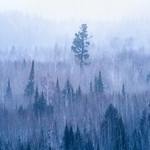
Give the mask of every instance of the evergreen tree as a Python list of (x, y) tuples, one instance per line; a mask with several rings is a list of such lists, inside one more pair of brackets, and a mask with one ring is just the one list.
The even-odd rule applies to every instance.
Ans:
[(31, 150), (31, 145), (29, 141), (27, 144), (27, 150)]
[(26, 86), (24, 96), (31, 98), (32, 98), (32, 97), (34, 93), (34, 61), (32, 61), (32, 65), (30, 73), (28, 80), (28, 84)]
[(97, 149), (95, 150), (100, 150), (99, 145), (99, 144), (98, 142)]
[(69, 133), (69, 129), (67, 125), (68, 124), (66, 124), (64, 132), (63, 140), (62, 143), (63, 141), (62, 146), (63, 150), (69, 150), (70, 146), (70, 140)]
[(55, 96), (57, 104), (60, 105), (61, 96), (61, 92), (59, 84), (59, 81), (57, 77), (57, 79), (55, 89)]
[(98, 93), (98, 83), (97, 85), (98, 81), (96, 75), (95, 78), (94, 91), (96, 93)]
[(76, 97), (77, 99), (81, 98), (82, 94), (82, 93), (80, 85), (79, 85), (77, 90), (76, 93)]
[(135, 129), (133, 133), (133, 150), (141, 150), (142, 148), (141, 137), (140, 132)]
[(91, 81), (90, 84), (90, 93), (93, 94), (93, 85)]
[(85, 145), (85, 150), (94, 150), (94, 147), (92, 142), (91, 139), (88, 139), (87, 143)]
[(122, 88), (122, 95), (125, 99), (126, 92), (125, 91), (125, 87), (123, 83)]
[(44, 112), (46, 108), (47, 104), (46, 106), (46, 100), (45, 100), (43, 92), (42, 92), (40, 97), (39, 100), (39, 108), (40, 114)]
[(65, 104), (67, 107), (68, 103), (69, 103), (73, 100), (74, 96), (74, 91), (72, 86), (69, 80), (68, 81), (67, 79), (66, 84), (62, 92), (63, 94), (64, 99), (65, 97)]
[(80, 31), (77, 33), (75, 33), (75, 39), (73, 41), (73, 46), (71, 48), (75, 54), (75, 57), (78, 59), (80, 67), (82, 68), (83, 65), (87, 65), (88, 64), (85, 60), (89, 58), (88, 50), (87, 49), (90, 44), (91, 43), (87, 40), (89, 39), (87, 32), (87, 26), (86, 24), (82, 24), (80, 28)]
[(56, 93), (60, 94), (60, 90), (59, 81), (57, 77), (56, 86)]
[(73, 149), (74, 143), (74, 134), (72, 126), (71, 126), (69, 131), (69, 135), (70, 139), (69, 137), (70, 143), (70, 147), (69, 145), (70, 149)]
[(9, 78), (8, 81), (8, 82), (5, 95), (5, 100), (7, 101), (8, 100), (12, 100), (12, 92), (10, 82)]
[(126, 133), (122, 120), (122, 118), (119, 118), (117, 123), (117, 127), (116, 140), (114, 150), (127, 150), (128, 146), (127, 148), (127, 137)]
[(97, 84), (98, 92), (99, 94), (103, 94), (104, 92), (104, 86), (102, 81), (101, 72), (99, 72), (99, 74)]
[(148, 120), (146, 111), (144, 110), (142, 113), (142, 117), (140, 121), (140, 128), (142, 143), (142, 150), (148, 149), (149, 145), (148, 138)]
[(118, 120), (119, 118), (117, 109), (111, 104), (110, 104), (106, 111), (105, 116), (103, 117), (105, 117), (101, 125), (101, 129), (102, 139), (101, 144), (104, 148), (105, 149), (110, 149), (110, 150), (115, 147), (116, 140), (117, 134), (117, 130), (118, 124), (117, 126)]
[(73, 150), (83, 150), (84, 148), (83, 140), (81, 134), (80, 135), (80, 131), (77, 125), (77, 129), (75, 135), (74, 147)]
[(36, 87), (35, 95), (34, 98), (34, 102), (33, 106), (34, 110), (36, 116), (38, 116), (39, 106), (39, 96), (38, 87)]

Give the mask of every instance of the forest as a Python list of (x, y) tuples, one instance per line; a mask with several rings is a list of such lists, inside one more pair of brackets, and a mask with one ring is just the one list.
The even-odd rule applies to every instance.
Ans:
[[(103, 27), (103, 23), (97, 23), (95, 31), (93, 27), (96, 23), (82, 24), (74, 23), (71, 28), (67, 28), (68, 22), (64, 22), (59, 25), (57, 23), (45, 21), (40, 18), (31, 18), (28, 16), (24, 16), (16, 12), (9, 13), (0, 14), (0, 19), (6, 29), (1, 32), (0, 39), (2, 39), (0, 43), (0, 150), (150, 150), (150, 64), (149, 62), (150, 58), (148, 38), (149, 29), (147, 30), (146, 22), (143, 21), (144, 31), (142, 31), (139, 20), (132, 22), (136, 24), (133, 28), (129, 20), (122, 23), (114, 23), (104, 22), (108, 25)], [(16, 18), (22, 18), (22, 24)], [(127, 29), (126, 33), (122, 33), (123, 29)], [(100, 29), (105, 29), (106, 33)], [(64, 31), (60, 32), (64, 27)], [(8, 36), (8, 42), (6, 37), (4, 36)], [(114, 27), (117, 24), (118, 28)]]

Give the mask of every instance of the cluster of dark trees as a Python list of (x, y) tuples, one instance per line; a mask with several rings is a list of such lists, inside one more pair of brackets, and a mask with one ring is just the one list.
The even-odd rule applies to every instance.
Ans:
[[(32, 61), (31, 68), (27, 83), (21, 86), (20, 82), (24, 82), (26, 76), (24, 71), (29, 71), (29, 67), (25, 70), (27, 67), (25, 59), (20, 70), (17, 63), (18, 62), (9, 62), (15, 65), (16, 73), (18, 73), (17, 82), (12, 86), (11, 81), (12, 76), (8, 81), (5, 92), (4, 93), (3, 81), (0, 82), (0, 130), (0, 150), (48, 150), (100, 150), (149, 150), (150, 136), (150, 122), (149, 99), (150, 99), (149, 88), (150, 74), (148, 74), (146, 79), (147, 83), (145, 87), (139, 92), (130, 92), (131, 88), (127, 89), (127, 82), (124, 82), (120, 91), (109, 92), (103, 78), (107, 79), (100, 70), (89, 83), (85, 83), (91, 79), (86, 79), (89, 77), (84, 66), (91, 64), (86, 60), (89, 58), (88, 47), (90, 44), (86, 24), (82, 24), (79, 32), (75, 34), (75, 38), (71, 48), (75, 54), (76, 60), (80, 67), (80, 77), (73, 82), (79, 82), (79, 85), (75, 87), (72, 83), (70, 73), (68, 78), (64, 79), (66, 76), (62, 74), (56, 79), (52, 79), (49, 75), (42, 77), (38, 74), (48, 68), (46, 64), (37, 62)], [(142, 78), (147, 70), (143, 73), (132, 58), (137, 58), (126, 51), (118, 58), (122, 58), (122, 64), (129, 69), (130, 65), (134, 69), (132, 73), (128, 70), (128, 76), (132, 78), (140, 83), (145, 82), (145, 78)], [(115, 76), (112, 71), (120, 69), (114, 61), (117, 57), (113, 57), (111, 63), (107, 62), (110, 68), (113, 66), (111, 70), (106, 70), (111, 73), (112, 77)], [(6, 74), (12, 75), (14, 80), (13, 71), (9, 65), (11, 71)], [(93, 67), (90, 68), (90, 73), (92, 73)], [(14, 88), (14, 86), (18, 85), (19, 88)], [(112, 64), (112, 61), (116, 66), (115, 68)], [(35, 69), (35, 65), (38, 70), (37, 72)], [(77, 69), (73, 72), (76, 73)], [(120, 62), (120, 59), (116, 61)], [(19, 91), (25, 91), (22, 93)]]
[(11, 80), (8, 81), (4, 98), (4, 105), (0, 105), (0, 150), (10, 150), (14, 149), (19, 150), (30, 150), (34, 149), (45, 150), (47, 149), (52, 150), (105, 150), (148, 150), (150, 141), (150, 116), (148, 103), (150, 96), (148, 90), (140, 93), (127, 93), (124, 83), (120, 92), (109, 94), (106, 91), (101, 72), (100, 72), (95, 76), (94, 80), (89, 83), (89, 91), (85, 94), (80, 85), (75, 89), (68, 78), (62, 89), (60, 85), (58, 77), (54, 85), (50, 90), (52, 93), (47, 95), (47, 92), (43, 89), (37, 86), (35, 79), (35, 62), (32, 61), (31, 69), (27, 83), (24, 90), (23, 98), (26, 103), (12, 108), (12, 104), (15, 99), (15, 95), (13, 95), (11, 84)]

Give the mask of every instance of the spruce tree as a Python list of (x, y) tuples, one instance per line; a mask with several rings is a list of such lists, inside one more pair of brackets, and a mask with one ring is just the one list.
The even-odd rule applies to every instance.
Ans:
[(74, 147), (73, 150), (83, 150), (84, 149), (83, 140), (79, 129), (77, 125), (77, 129), (75, 135)]
[(126, 95), (124, 83), (123, 82), (122, 89), (122, 94), (123, 98), (125, 98), (125, 94)]
[(92, 142), (91, 139), (88, 139), (87, 143), (85, 145), (85, 150), (94, 150), (94, 147)]
[(35, 83), (34, 78), (34, 61), (33, 59), (30, 73), (28, 80), (28, 84), (27, 84), (25, 89), (24, 96), (27, 97), (32, 98), (32, 97), (34, 93), (34, 81)]
[(70, 104), (73, 100), (74, 96), (74, 91), (72, 86), (69, 80), (70, 79), (67, 79), (66, 84), (62, 92), (63, 94), (63, 96), (65, 100), (65, 104), (67, 107), (69, 102)]
[(114, 148), (116, 144), (114, 143), (116, 143), (117, 131), (117, 126), (118, 120), (119, 118), (117, 109), (111, 104), (110, 104), (106, 111), (105, 116), (103, 117), (105, 117), (101, 125), (101, 129), (102, 141), (101, 145), (105, 148), (103, 149), (109, 149)]
[(122, 121), (122, 120), (121, 116), (118, 120), (117, 125), (116, 138), (114, 150), (127, 150), (128, 149), (127, 138), (127, 137), (124, 125)]
[(91, 81), (90, 84), (90, 94), (93, 94), (93, 85)]
[(101, 72), (99, 72), (98, 80), (97, 83), (98, 93), (103, 94), (104, 92), (104, 87), (101, 75)]
[(71, 49), (75, 54), (75, 59), (76, 57), (78, 61), (81, 68), (82, 68), (83, 65), (87, 65), (89, 63), (85, 62), (87, 61), (85, 60), (89, 58), (88, 49), (87, 49), (90, 44), (91, 43), (87, 40), (89, 39), (87, 31), (87, 26), (86, 24), (82, 24), (80, 28), (80, 31), (77, 33), (75, 33), (75, 39), (73, 40), (73, 44), (71, 48)]
[(4, 97), (6, 101), (8, 100), (12, 100), (12, 92), (10, 82), (9, 78), (8, 81), (8, 82), (6, 90), (5, 97)]
[(59, 81), (57, 77), (56, 86), (56, 93), (60, 93), (60, 90)]
[(39, 108), (40, 114), (44, 112), (46, 108), (47, 104), (46, 106), (46, 100), (45, 100), (43, 92), (42, 92), (40, 97), (39, 100)]
[(33, 106), (34, 110), (36, 116), (38, 116), (39, 106), (39, 96), (38, 87), (36, 87), (35, 95), (34, 98), (34, 102)]
[(98, 76), (99, 77), (95, 76), (95, 83), (94, 87), (96, 95), (97, 94), (104, 94), (104, 86), (101, 75), (101, 73), (100, 71)]
[(66, 124), (64, 132), (64, 134), (62, 142), (62, 146), (63, 150), (69, 150), (70, 146), (70, 142), (69, 131), (68, 125)]
[(79, 85), (77, 90), (76, 91), (76, 97), (77, 99), (81, 98), (82, 93), (80, 85)]

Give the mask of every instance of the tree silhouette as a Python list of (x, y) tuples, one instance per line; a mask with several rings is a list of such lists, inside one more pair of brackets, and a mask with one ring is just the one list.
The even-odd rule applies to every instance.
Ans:
[(86, 24), (82, 24), (80, 28), (80, 31), (77, 33), (75, 33), (75, 39), (73, 40), (73, 44), (71, 48), (75, 54), (75, 58), (77, 58), (79, 62), (80, 67), (82, 68), (83, 65), (87, 65), (88, 64), (85, 60), (89, 58), (89, 56), (87, 48), (90, 44), (91, 43), (87, 40), (92, 37), (88, 37), (87, 29), (87, 25)]

